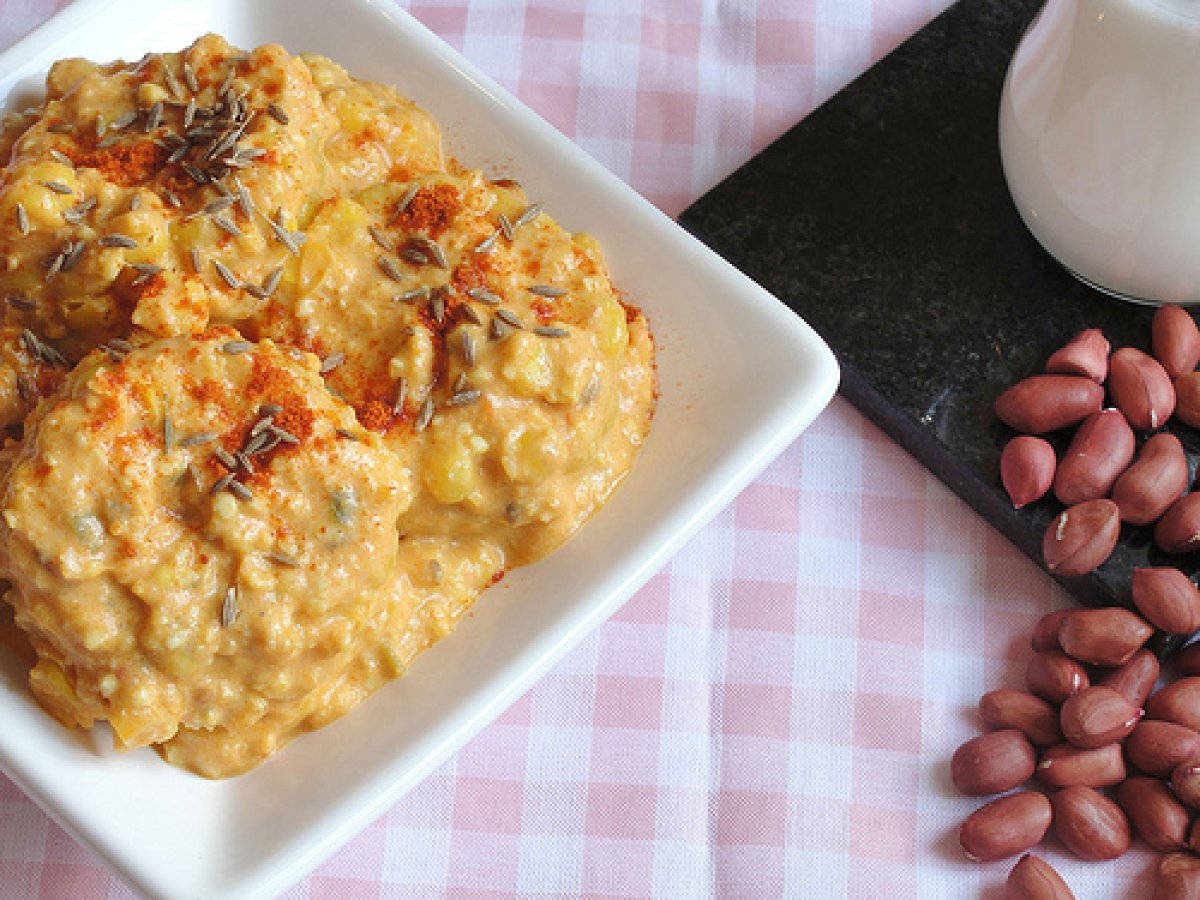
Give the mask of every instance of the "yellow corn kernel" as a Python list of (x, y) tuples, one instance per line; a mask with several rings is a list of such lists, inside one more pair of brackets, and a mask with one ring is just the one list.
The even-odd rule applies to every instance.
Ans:
[(514, 481), (527, 483), (539, 481), (552, 473), (563, 452), (560, 439), (557, 433), (547, 428), (521, 424), (507, 433), (504, 438), (501, 454), (501, 464), (509, 478)]
[(552, 375), (549, 358), (545, 348), (543, 339), (524, 331), (516, 331), (505, 342), (505, 359), (501, 369), (501, 374), (518, 392), (528, 396), (538, 396), (548, 390), (552, 381)]
[(341, 125), (344, 130), (352, 133), (364, 130), (371, 124), (378, 111), (376, 106), (367, 102), (363, 91), (356, 87), (341, 92), (342, 96), (336, 106), (336, 114)]
[(394, 379), (406, 379), (411, 394), (421, 387), (429, 384), (432, 379), (434, 362), (434, 345), (432, 335), (424, 328), (416, 330), (406, 337), (406, 344), (398, 354), (390, 359), (388, 369), (390, 377)]
[(154, 103), (166, 101), (169, 97), (168, 93), (162, 86), (152, 82), (147, 81), (139, 85), (136, 92), (137, 102), (140, 107), (144, 109), (153, 105)]
[[(61, 668), (51, 660), (43, 658), (30, 670), (29, 679), (31, 688), (41, 701), (60, 720), (64, 719), (59, 710), (68, 710), (80, 701), (76, 691)], [(69, 720), (74, 717), (68, 713), (65, 718)]]
[(616, 356), (623, 352), (628, 344), (628, 331), (624, 309), (616, 300), (607, 298), (598, 303), (593, 315), (598, 345), (603, 352), (610, 356)]
[(441, 435), (427, 446), (424, 453), (423, 473), (427, 488), (439, 502), (447, 504), (459, 503), (468, 500), (479, 491), (481, 484), (481, 474), (477, 457), (463, 437), (457, 434), (446, 438)]
[(102, 295), (80, 294), (73, 297), (73, 302), (64, 306), (63, 315), (70, 329), (76, 333), (90, 333), (102, 327), (111, 317), (112, 299)]
[(370, 221), (365, 209), (359, 203), (346, 199), (340, 199), (323, 209), (313, 224), (311, 232), (314, 237), (325, 235), (330, 236), (330, 242), (338, 246), (344, 246), (362, 238)]

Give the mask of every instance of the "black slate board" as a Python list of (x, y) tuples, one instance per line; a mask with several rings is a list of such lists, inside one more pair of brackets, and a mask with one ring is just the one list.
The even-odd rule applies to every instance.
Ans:
[[(1045, 252), (1025, 228), (1010, 199), (999, 159), (997, 127), (1000, 93), (1009, 60), (1041, 0), (962, 0), (682, 213), (680, 223), (772, 292), (813, 326), (833, 348), (843, 367), (842, 393), (1040, 565), (1043, 531), (1061, 508), (1052, 497), (1017, 512), (999, 486), (999, 450), (1013, 433), (993, 418), (992, 401), (1005, 387), (1041, 370), (1048, 355), (1085, 327), (1101, 327), (1113, 345), (1149, 348), (1151, 310), (1110, 299), (1076, 281)], [(1127, 604), (1131, 567), (1167, 563), (1194, 573), (1200, 557), (1165, 557), (1152, 546), (1146, 529), (1125, 528), (1115, 555), (1089, 577), (1061, 580), (1083, 602), (1094, 605)], [(1178, 431), (1194, 467), (1200, 436), (1184, 427)]]

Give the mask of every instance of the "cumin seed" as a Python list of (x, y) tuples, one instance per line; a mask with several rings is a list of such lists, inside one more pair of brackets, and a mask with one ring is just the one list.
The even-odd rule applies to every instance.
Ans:
[(408, 208), (419, 191), (421, 186), (417, 183), (413, 183), (405, 192), (394, 208), (391, 220), (393, 222), (403, 214)]
[(530, 223), (540, 215), (543, 209), (543, 204), (540, 202), (534, 202), (526, 207), (516, 219), (512, 222), (513, 230), (518, 229), (525, 225)]
[(242, 285), (241, 281), (233, 273), (228, 267), (218, 260), (214, 260), (214, 266), (218, 274), (225, 283), (231, 288), (235, 290), (240, 289)]
[(402, 282), (405, 277), (393, 261), (387, 256), (379, 255), (376, 261), (381, 271), (390, 279), (397, 282)]
[(407, 380), (403, 377), (399, 379), (395, 398), (392, 409), (393, 413), (398, 415), (403, 411), (406, 402), (408, 390)]
[(236, 480), (231, 480), (227, 486), (227, 490), (240, 500), (248, 501), (253, 499), (253, 494), (251, 490), (242, 483)]
[(517, 315), (504, 308), (497, 308), (495, 312), (495, 316), (513, 328), (518, 329), (524, 329), (524, 324)]
[(101, 237), (97, 240), (97, 244), (102, 247), (109, 248), (116, 248), (133, 249), (138, 246), (137, 241), (126, 235), (118, 233), (111, 233)]
[(498, 305), (500, 302), (500, 297), (488, 289), (481, 287), (474, 287), (467, 290), (468, 296), (480, 302), (490, 305)]
[(322, 362), (319, 368), (319, 374), (326, 374), (332, 371), (344, 363), (346, 359), (345, 353), (338, 351), (326, 357)]
[(434, 413), (434, 403), (432, 397), (426, 397), (419, 410), (417, 418), (414, 424), (414, 429), (418, 432), (422, 432), (427, 428), (431, 421)]
[[(177, 446), (182, 449), (187, 449), (201, 446), (216, 440), (218, 435), (213, 432), (198, 432), (184, 438), (179, 441)], [(115, 343), (110, 341), (111, 344)]]
[(239, 615), (238, 600), (238, 593), (236, 587), (232, 585), (227, 589), (222, 603), (221, 612), (221, 623), (223, 627), (230, 627), (234, 625)]
[(446, 406), (459, 407), (474, 404), (482, 397), (482, 392), (477, 389), (472, 389), (468, 388), (457, 392), (446, 401)]

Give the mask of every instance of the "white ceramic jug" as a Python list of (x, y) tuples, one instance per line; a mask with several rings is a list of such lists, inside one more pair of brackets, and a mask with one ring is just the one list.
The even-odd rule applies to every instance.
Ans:
[(1200, 304), (1200, 0), (1048, 0), (1020, 43), (1008, 71), (1001, 104), (999, 131), (1004, 170), (1014, 201), (1030, 231), (1057, 260), (1083, 280), (1113, 295), (1143, 303)]

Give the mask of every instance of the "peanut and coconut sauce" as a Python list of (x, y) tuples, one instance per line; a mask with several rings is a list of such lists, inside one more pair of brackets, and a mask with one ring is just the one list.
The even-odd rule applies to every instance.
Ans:
[(419, 652), (449, 633), (477, 596), (511, 567), (532, 563), (564, 542), (610, 495), (629, 469), (648, 431), (656, 396), (653, 344), (643, 315), (619, 299), (595, 239), (565, 231), (512, 181), (494, 180), (445, 158), (435, 120), (391, 88), (354, 79), (331, 60), (266, 46), (245, 53), (210, 34), (180, 53), (150, 55), (135, 64), (64, 60), (51, 69), (42, 106), (6, 117), (0, 130), (0, 424), (9, 438), (2, 460), (0, 561), (14, 618), (35, 652), (29, 686), (42, 705), (68, 727), (108, 721), (118, 747), (153, 746), (170, 762), (214, 778), (251, 769), (297, 734), (330, 723), (403, 671)]

